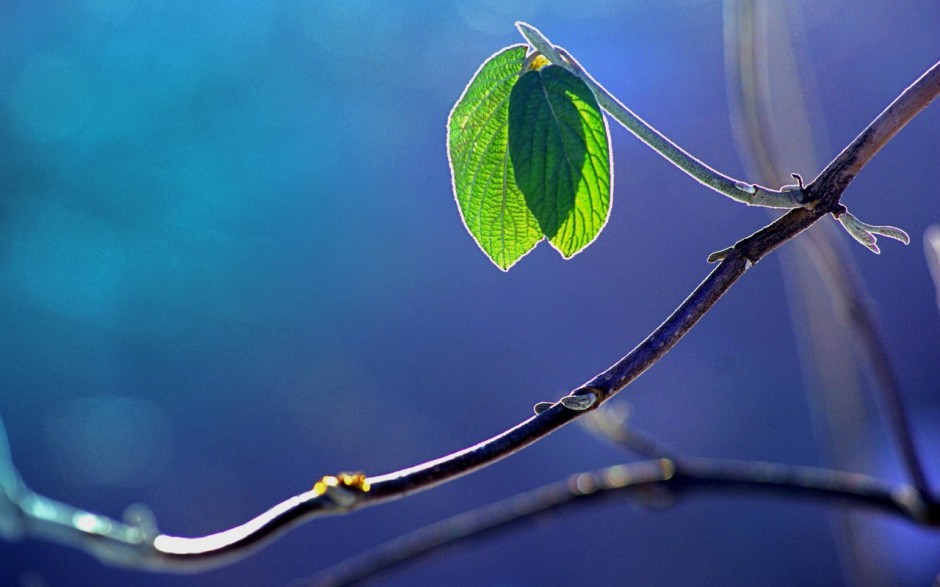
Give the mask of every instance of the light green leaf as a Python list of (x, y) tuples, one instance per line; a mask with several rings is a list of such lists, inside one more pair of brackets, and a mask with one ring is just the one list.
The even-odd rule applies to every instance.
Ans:
[(560, 66), (547, 65), (523, 74), (512, 89), (509, 108), (509, 149), (516, 181), (543, 233), (564, 258), (569, 258), (582, 250), (592, 242), (606, 224), (610, 211), (613, 176), (607, 125), (592, 91), (580, 78)]
[(516, 45), (501, 50), (488, 59), (475, 74), (451, 112), (448, 122), (448, 153), (454, 192), (463, 222), (480, 247), (498, 267), (506, 271), (542, 239), (543, 235), (516, 182), (508, 150), (508, 126), (510, 94), (522, 68), (526, 52), (525, 45)]

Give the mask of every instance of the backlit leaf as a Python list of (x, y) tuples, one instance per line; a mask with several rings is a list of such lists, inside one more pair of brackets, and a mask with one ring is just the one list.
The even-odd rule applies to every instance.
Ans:
[(508, 125), (511, 91), (518, 79), (526, 53), (525, 45), (516, 45), (501, 50), (488, 59), (475, 74), (451, 112), (448, 122), (448, 151), (454, 193), (464, 224), (479, 246), (498, 267), (506, 271), (544, 237), (537, 222), (516, 182), (508, 150)]
[(592, 91), (580, 78), (560, 66), (547, 65), (524, 73), (512, 89), (509, 108), (509, 149), (516, 182), (524, 195), (527, 206), (535, 216), (542, 232), (565, 259), (575, 255), (592, 242), (607, 222), (610, 211), (613, 176), (607, 125)]

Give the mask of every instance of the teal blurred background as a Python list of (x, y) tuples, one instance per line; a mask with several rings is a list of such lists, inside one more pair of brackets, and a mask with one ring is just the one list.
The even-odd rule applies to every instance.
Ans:
[[(516, 0), (476, 2), (149, 2), (90, 0), (69, 2), (0, 2), (0, 408), (19, 470), (32, 489), (116, 518), (135, 501), (150, 505), (165, 533), (196, 536), (227, 528), (308, 487), (322, 474), (357, 468), (378, 475), (479, 442), (530, 415), (533, 403), (556, 398), (611, 364), (653, 329), (709, 271), (704, 257), (765, 225), (768, 216), (718, 197), (669, 167), (620, 128), (612, 128), (617, 179), (611, 221), (595, 244), (569, 263), (543, 244), (506, 275), (491, 265), (462, 227), (450, 189), (444, 120), (481, 60), (519, 39), (511, 23), (526, 19), (573, 53), (592, 74), (646, 119), (720, 170), (745, 174), (733, 144), (725, 87), (721, 3)], [(662, 513), (624, 502), (563, 515), (496, 538), (460, 548), (387, 577), (389, 585), (702, 584), (842, 584), (844, 545), (830, 523), (832, 508), (816, 504), (708, 496), (689, 498)], [(825, 465), (815, 440), (777, 253), (748, 274), (677, 349), (628, 390), (636, 425), (677, 450), (693, 454)], [(281, 585), (430, 522), (581, 471), (622, 461), (628, 457), (573, 426), (487, 470), (404, 501), (302, 526), (246, 561), (195, 577), (136, 574), (103, 566), (81, 553), (39, 542), (0, 543), (0, 585)], [(925, 227), (940, 220), (940, 107), (933, 105), (897, 137), (852, 184), (845, 202), (862, 220), (905, 227), (915, 240), (909, 248), (886, 241), (881, 257), (850, 247), (870, 287), (934, 483), (940, 484), (940, 318), (920, 243)], [(940, 3), (804, 1), (788, 3), (832, 143), (820, 152), (827, 161), (901, 90), (940, 57)], [(927, 585), (940, 570), (940, 535), (864, 513), (853, 518), (863, 556), (896, 585)], [(870, 408), (858, 411), (871, 433), (859, 440), (868, 473), (903, 479), (885, 432)], [(592, 557), (572, 561), (565, 552), (590, 544)]]

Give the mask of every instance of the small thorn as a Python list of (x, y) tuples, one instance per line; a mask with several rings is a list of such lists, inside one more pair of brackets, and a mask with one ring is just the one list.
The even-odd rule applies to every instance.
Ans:
[(796, 173), (791, 173), (790, 176), (797, 180), (799, 188), (802, 192), (805, 189), (803, 177), (800, 174)]

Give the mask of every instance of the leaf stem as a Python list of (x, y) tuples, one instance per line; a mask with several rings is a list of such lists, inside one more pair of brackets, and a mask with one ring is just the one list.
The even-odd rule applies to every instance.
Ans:
[(565, 51), (553, 45), (540, 31), (524, 22), (517, 22), (516, 26), (528, 43), (553, 63), (567, 68), (585, 81), (595, 94), (599, 105), (616, 121), (655, 151), (702, 184), (736, 201), (753, 206), (788, 209), (802, 206), (805, 202), (799, 185), (790, 185), (777, 190), (735, 179), (717, 171), (684, 150), (633, 112), (602, 86)]

